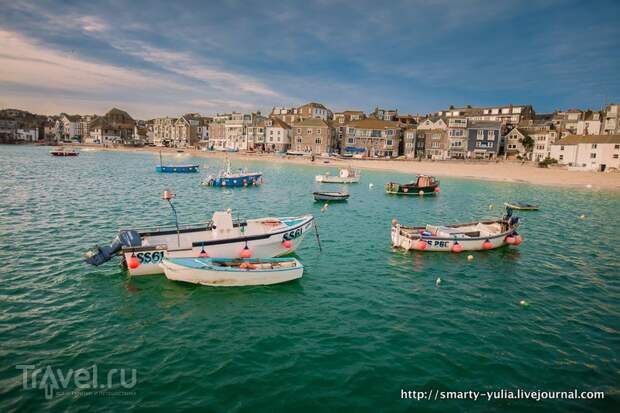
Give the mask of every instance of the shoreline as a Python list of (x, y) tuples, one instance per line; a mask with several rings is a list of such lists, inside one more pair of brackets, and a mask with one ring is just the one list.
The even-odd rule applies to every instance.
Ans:
[[(234, 160), (245, 160), (263, 162), (273, 162), (312, 166), (319, 168), (334, 168), (351, 165), (355, 168), (370, 170), (387, 171), (409, 174), (423, 174), (446, 177), (509, 183), (521, 183), (596, 191), (605, 191), (620, 192), (620, 173), (612, 172), (605, 173), (585, 171), (569, 171), (561, 167), (539, 168), (533, 163), (522, 164), (518, 161), (508, 161), (500, 160), (499, 162), (446, 160), (446, 161), (389, 160), (341, 159), (329, 158), (329, 163), (323, 163), (327, 159), (318, 157), (312, 163), (309, 158), (303, 157), (278, 156), (274, 154), (266, 154), (235, 152), (209, 152), (193, 149), (183, 149), (183, 153), (202, 158), (225, 159), (227, 156)], [(67, 145), (79, 148), (90, 148), (98, 151), (137, 152), (177, 154), (177, 149), (171, 148), (147, 147), (139, 148), (127, 147), (105, 148), (93, 145)]]

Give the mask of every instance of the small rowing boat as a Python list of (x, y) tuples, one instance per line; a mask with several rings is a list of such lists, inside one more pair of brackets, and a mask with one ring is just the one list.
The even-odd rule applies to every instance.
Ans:
[(156, 166), (156, 172), (161, 173), (195, 173), (199, 171), (199, 165), (195, 164), (177, 165), (164, 165), (162, 159), (162, 155), (160, 151), (160, 164)]
[(315, 175), (315, 182), (326, 183), (355, 183), (359, 182), (361, 176), (360, 172), (349, 167), (345, 168), (340, 168), (338, 176), (333, 176), (328, 172), (322, 175)]
[(407, 250), (456, 252), (494, 249), (507, 245), (519, 245), (522, 241), (521, 236), (517, 234), (516, 230), (519, 224), (519, 217), (512, 217), (509, 210), (506, 216), (498, 220), (474, 222), (473, 223), (437, 226), (433, 225), (427, 225), (423, 227), (409, 227), (400, 225), (396, 219), (392, 220), (391, 237), (393, 246)]
[(539, 210), (539, 206), (527, 203), (517, 202), (505, 202), (504, 204), (505, 206), (513, 209), (518, 210), (532, 211)]
[(72, 148), (66, 148), (60, 147), (62, 148), (56, 148), (51, 151), (50, 150), (50, 155), (58, 157), (74, 157), (79, 155), (78, 151)]
[(400, 184), (392, 182), (385, 185), (386, 193), (397, 195), (412, 195), (417, 196), (434, 195), (440, 192), (439, 185), (440, 182), (435, 177), (423, 175), (418, 175), (415, 181), (405, 184)]
[(245, 259), (241, 260), (222, 258), (218, 259), (208, 258), (165, 258), (161, 264), (166, 276), (170, 280), (212, 286), (219, 286), (228, 287), (237, 286), (268, 285), (286, 282), (301, 278), (303, 274), (303, 266), (296, 258)]
[(202, 186), (223, 187), (239, 187), (256, 186), (261, 184), (263, 180), (262, 177), (262, 172), (248, 172), (241, 168), (238, 172), (232, 172), (231, 169), (230, 162), (227, 158), (226, 163), (226, 169), (221, 171), (216, 175), (211, 175), (202, 181)]
[(315, 201), (345, 201), (349, 198), (350, 194), (343, 192), (313, 192), (313, 194)]

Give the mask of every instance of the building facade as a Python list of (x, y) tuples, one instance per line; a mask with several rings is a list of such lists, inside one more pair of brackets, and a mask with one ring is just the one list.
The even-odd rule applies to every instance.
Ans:
[(349, 122), (346, 129), (346, 139), (343, 153), (358, 153), (368, 157), (394, 157), (399, 156), (399, 151), (402, 135), (402, 131), (398, 123), (394, 122), (368, 118), (366, 119)]
[(319, 118), (308, 118), (291, 125), (292, 131), (292, 136), (291, 149), (295, 151), (318, 155), (331, 152), (335, 143), (335, 132), (331, 125), (326, 121)]
[(494, 159), (499, 155), (503, 142), (501, 132), (501, 123), (498, 121), (480, 121), (476, 122), (470, 122), (467, 129), (468, 135), (468, 157), (476, 159)]
[(613, 135), (571, 135), (560, 140), (551, 146), (550, 153), (550, 157), (557, 160), (559, 164), (567, 165), (570, 169), (599, 171), (620, 170), (620, 134)]
[(269, 118), (265, 120), (265, 151), (272, 152), (285, 152), (290, 148), (291, 140), (291, 127), (285, 122), (278, 118)]
[(153, 141), (154, 145), (159, 146), (164, 146), (168, 147), (173, 145), (175, 133), (175, 125), (177, 118), (165, 117), (163, 118), (157, 118), (153, 120)]

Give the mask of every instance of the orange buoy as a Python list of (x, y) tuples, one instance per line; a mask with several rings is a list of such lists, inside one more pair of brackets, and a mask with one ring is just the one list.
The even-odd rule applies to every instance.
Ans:
[(425, 250), (427, 247), (427, 243), (421, 240), (416, 243), (416, 249), (421, 250)]
[(252, 255), (251, 252), (247, 246), (241, 251), (240, 257), (246, 259), (251, 258)]
[(282, 242), (282, 245), (285, 247), (283, 248), (289, 249), (293, 246), (293, 242), (290, 240), (286, 240)]
[(451, 251), (455, 253), (459, 253), (463, 251), (463, 249), (462, 245), (457, 242), (455, 242), (451, 249)]
[(140, 262), (138, 258), (134, 255), (132, 253), (132, 255), (127, 261), (128, 268), (133, 269), (135, 269), (139, 267), (140, 266)]
[(521, 244), (523, 242), (523, 238), (519, 235), (518, 235), (514, 237), (515, 239), (515, 241), (513, 245), (517, 246)]
[(483, 248), (487, 250), (492, 248), (493, 246), (493, 245), (488, 238), (483, 244)]

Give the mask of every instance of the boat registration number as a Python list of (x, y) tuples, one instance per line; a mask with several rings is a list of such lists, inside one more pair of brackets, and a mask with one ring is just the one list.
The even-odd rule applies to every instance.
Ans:
[(432, 240), (424, 240), (429, 246), (442, 247), (447, 247), (450, 245), (450, 241)]
[(141, 264), (150, 264), (148, 263), (155, 264), (160, 263), (164, 258), (164, 251), (156, 251), (154, 252), (141, 252), (136, 254), (136, 256)]
[(302, 227), (301, 227), (297, 229), (283, 234), (283, 240), (292, 240), (297, 238), (302, 235), (303, 231)]

